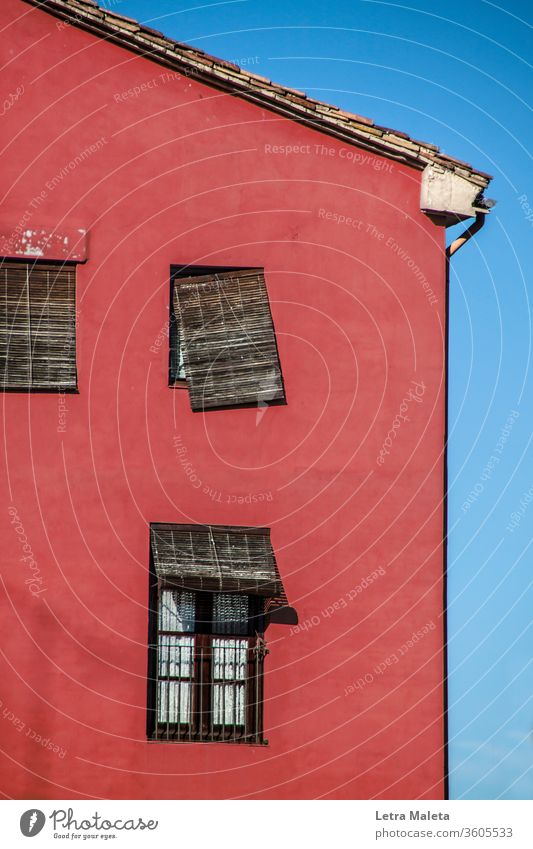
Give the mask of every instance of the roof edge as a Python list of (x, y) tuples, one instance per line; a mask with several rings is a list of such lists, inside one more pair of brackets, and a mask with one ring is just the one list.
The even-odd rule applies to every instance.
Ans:
[(482, 191), (486, 188), (492, 179), (491, 175), (473, 168), (470, 164), (444, 154), (435, 145), (414, 139), (402, 132), (375, 124), (371, 119), (344, 111), (338, 107), (314, 99), (301, 92), (275, 83), (229, 62), (212, 56), (196, 48), (176, 41), (155, 30), (129, 18), (101, 7), (93, 0), (24, 0), (22, 1), (165, 66), (170, 67), (193, 79), (286, 117), (320, 132), (422, 171), (429, 165), (434, 165), (456, 174)]

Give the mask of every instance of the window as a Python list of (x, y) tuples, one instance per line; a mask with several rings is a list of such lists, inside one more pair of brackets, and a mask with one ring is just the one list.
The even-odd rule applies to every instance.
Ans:
[(75, 391), (77, 387), (76, 356), (75, 270), (72, 266), (35, 263), (10, 262), (0, 259), (0, 389), (24, 391), (68, 390)]
[(151, 528), (152, 575), (150, 598), (148, 733), (150, 738), (162, 741), (263, 743), (263, 666), (266, 653), (264, 631), (270, 621), (282, 621), (283, 617), (276, 619), (274, 610), (284, 610), (291, 623), (297, 621), (295, 612), (288, 605), (271, 546), (269, 529), (214, 526), (153, 524)]
[(255, 406), (286, 403), (283, 381), (264, 276), (262, 269), (218, 269), (182, 267), (171, 272), (170, 376), (173, 386), (186, 381), (193, 411), (240, 406)]
[(264, 650), (262, 612), (264, 605), (257, 597), (226, 593), (201, 593), (162, 588), (159, 594), (157, 645), (157, 726), (155, 736), (160, 739), (202, 741), (261, 742), (263, 670)]

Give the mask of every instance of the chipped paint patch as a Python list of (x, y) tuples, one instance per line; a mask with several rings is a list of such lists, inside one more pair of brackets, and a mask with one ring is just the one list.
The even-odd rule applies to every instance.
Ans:
[(85, 262), (87, 258), (87, 230), (78, 228), (74, 229), (70, 228), (59, 231), (50, 230), (44, 227), (26, 228), (21, 234), (13, 235), (13, 231), (0, 231), (0, 255), (7, 257), (30, 257), (51, 260)]

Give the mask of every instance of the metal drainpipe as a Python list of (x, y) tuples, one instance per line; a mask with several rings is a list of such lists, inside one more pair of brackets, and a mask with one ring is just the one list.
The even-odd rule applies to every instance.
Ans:
[(468, 228), (446, 248), (446, 301), (445, 358), (446, 362), (445, 403), (444, 482), (443, 515), (444, 562), (443, 577), (443, 622), (444, 644), (444, 775), (444, 798), (449, 800), (449, 755), (448, 680), (448, 591), (447, 583), (448, 515), (448, 386), (449, 364), (449, 276), (450, 258), (485, 225), (486, 213), (478, 212), (474, 223)]
[(473, 236), (484, 226), (487, 213), (477, 212), (475, 222), (456, 239), (454, 240), (446, 250), (446, 255), (448, 259), (454, 254)]

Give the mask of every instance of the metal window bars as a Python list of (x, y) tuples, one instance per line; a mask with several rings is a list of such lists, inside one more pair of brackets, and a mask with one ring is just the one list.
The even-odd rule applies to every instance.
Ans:
[(158, 636), (157, 655), (156, 721), (155, 738), (160, 740), (190, 742), (226, 742), (259, 744), (263, 742), (262, 725), (263, 671), (266, 651), (263, 641), (254, 637), (220, 638), (209, 635), (179, 635), (160, 632)]
[(263, 640), (250, 630), (250, 602), (247, 596), (222, 593), (212, 594), (209, 605), (209, 620), (201, 594), (161, 587), (158, 600), (157, 641), (153, 647), (156, 656), (155, 709), (155, 739), (187, 742), (233, 742), (262, 743), (263, 668), (266, 651)]

